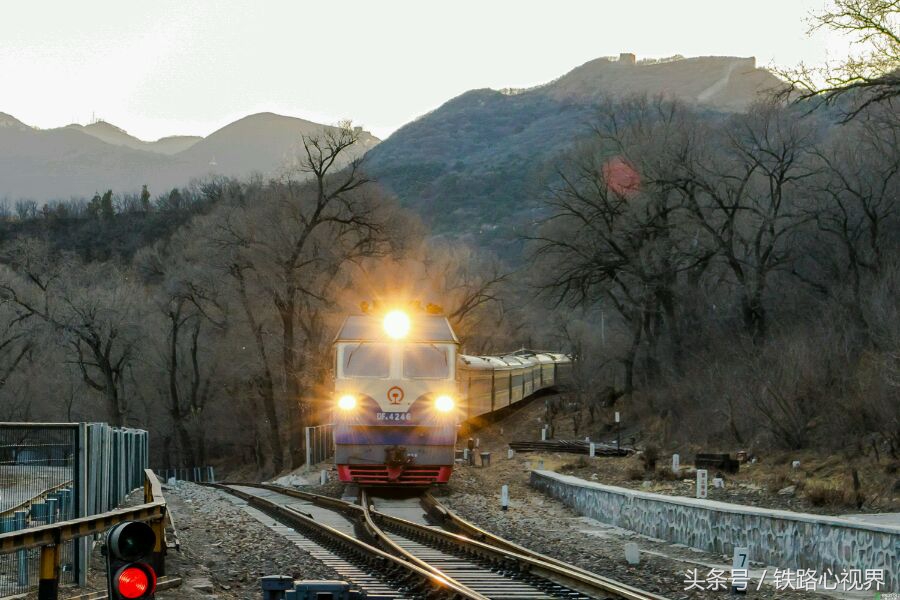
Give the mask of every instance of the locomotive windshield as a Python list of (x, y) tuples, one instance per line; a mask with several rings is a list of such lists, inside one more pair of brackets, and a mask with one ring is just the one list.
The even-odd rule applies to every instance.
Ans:
[(384, 344), (375, 344), (361, 342), (355, 345), (349, 344), (343, 347), (343, 377), (386, 378), (390, 375), (390, 355), (389, 348)]
[(439, 347), (433, 344), (423, 345), (405, 345), (403, 353), (403, 376), (407, 379), (448, 379), (451, 375), (450, 361), (448, 347)]

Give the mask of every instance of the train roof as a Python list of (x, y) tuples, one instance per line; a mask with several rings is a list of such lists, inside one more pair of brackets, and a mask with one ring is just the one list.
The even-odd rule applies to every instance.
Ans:
[(571, 358), (567, 355), (561, 353), (543, 352), (520, 352), (515, 354), (495, 355), (459, 355), (459, 359), (465, 364), (467, 369), (484, 370), (504, 370), (520, 368), (540, 364), (567, 363), (571, 362)]
[[(459, 344), (458, 340), (446, 317), (438, 315), (420, 314), (413, 313), (409, 316), (411, 324), (409, 333), (402, 341), (409, 342), (450, 343)], [(393, 341), (386, 335), (381, 318), (370, 315), (352, 315), (347, 317), (339, 330), (333, 342), (368, 341)]]

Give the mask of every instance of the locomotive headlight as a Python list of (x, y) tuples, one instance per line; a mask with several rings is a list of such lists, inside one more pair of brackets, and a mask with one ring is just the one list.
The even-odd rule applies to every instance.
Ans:
[(399, 310), (394, 310), (389, 312), (385, 316), (383, 326), (388, 336), (394, 339), (402, 339), (407, 335), (410, 329), (410, 320), (407, 314)]
[(435, 408), (440, 412), (449, 412), (454, 409), (455, 403), (451, 396), (447, 395), (440, 395), (435, 400)]
[(356, 397), (349, 394), (347, 394), (340, 397), (338, 401), (338, 407), (342, 410), (349, 411), (355, 408), (357, 403)]

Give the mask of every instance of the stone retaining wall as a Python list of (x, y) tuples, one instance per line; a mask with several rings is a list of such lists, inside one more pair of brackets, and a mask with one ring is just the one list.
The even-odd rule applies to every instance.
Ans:
[(715, 501), (656, 494), (600, 484), (548, 471), (531, 471), (531, 485), (563, 502), (579, 513), (605, 523), (671, 542), (730, 556), (735, 546), (749, 546), (751, 560), (782, 568), (816, 569), (820, 574), (829, 569), (836, 575), (851, 569), (884, 569), (886, 590), (900, 589), (900, 527), (863, 523), (843, 518), (765, 509)]

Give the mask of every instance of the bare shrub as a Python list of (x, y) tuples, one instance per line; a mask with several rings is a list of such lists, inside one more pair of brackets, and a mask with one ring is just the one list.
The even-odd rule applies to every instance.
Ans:
[(805, 490), (804, 495), (809, 502), (814, 506), (819, 507), (842, 508), (852, 508), (858, 506), (854, 494), (844, 489), (826, 484), (815, 483), (807, 486)]
[(659, 456), (659, 448), (654, 445), (648, 445), (643, 451), (640, 458), (643, 464), (645, 472), (652, 472), (656, 470), (656, 466)]
[(630, 467), (626, 472), (627, 479), (634, 481), (643, 481), (646, 477), (646, 471), (640, 468), (634, 467)]

